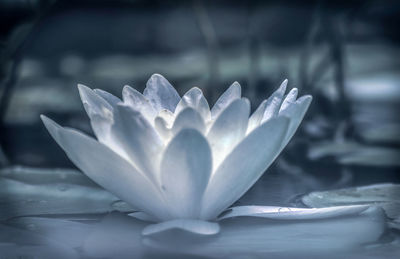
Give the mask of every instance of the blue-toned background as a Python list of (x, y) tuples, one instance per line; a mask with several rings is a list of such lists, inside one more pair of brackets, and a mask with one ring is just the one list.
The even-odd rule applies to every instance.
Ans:
[[(400, 183), (400, 32), (400, 1), (210, 1), (58, 0), (0, 0), (0, 166), (5, 179), (11, 167), (22, 175), (11, 179), (35, 185), (37, 180), (24, 176), (24, 172), (33, 168), (75, 168), (45, 129), (39, 118), (39, 114), (45, 114), (64, 126), (74, 127), (92, 135), (89, 121), (81, 103), (76, 85), (81, 83), (93, 88), (99, 88), (120, 96), (125, 83), (141, 91), (152, 73), (161, 73), (173, 84), (181, 95), (193, 86), (201, 87), (211, 106), (223, 91), (236, 80), (242, 85), (243, 96), (250, 98), (253, 110), (288, 77), (290, 87), (298, 87), (301, 95), (310, 93), (314, 98), (309, 110), (296, 135), (268, 171), (237, 204), (289, 206), (325, 206), (334, 204), (379, 201), (382, 192), (397, 203), (394, 214), (397, 218), (400, 205), (398, 190), (379, 189), (375, 195), (369, 191), (365, 193), (340, 193), (305, 204), (304, 195), (313, 192), (384, 183)], [(16, 205), (12, 197), (17, 191), (11, 188), (0, 190), (0, 219), (46, 211), (38, 205)], [(94, 202), (89, 199), (76, 204), (66, 199), (66, 212), (74, 213)], [(53, 179), (44, 173), (44, 179), (62, 189), (62, 175)], [(66, 180), (86, 186), (94, 183), (79, 177)], [(114, 208), (124, 211), (123, 204), (113, 203)]]

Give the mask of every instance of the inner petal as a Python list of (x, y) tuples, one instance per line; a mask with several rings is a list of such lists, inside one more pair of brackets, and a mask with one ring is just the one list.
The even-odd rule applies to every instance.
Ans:
[(198, 88), (197, 87), (193, 87), (184, 95), (178, 104), (175, 111), (175, 115), (179, 114), (181, 111), (188, 107), (190, 107), (196, 110), (203, 118), (205, 122), (208, 122), (211, 118), (211, 114), (209, 106), (207, 101), (203, 95), (202, 91)]
[(242, 140), (245, 135), (247, 129), (248, 121), (250, 110), (250, 104), (248, 100), (244, 98), (233, 101), (226, 109), (225, 108), (215, 121), (211, 127), (210, 132), (206, 135), (212, 149), (213, 157), (213, 169), (217, 168), (229, 152)]
[(162, 190), (166, 199), (172, 215), (177, 218), (190, 218), (195, 219), (199, 217), (201, 199), (210, 177), (211, 173), (211, 151), (208, 143), (201, 133), (193, 129), (183, 129), (174, 137), (168, 145), (163, 156), (160, 167), (161, 173)]

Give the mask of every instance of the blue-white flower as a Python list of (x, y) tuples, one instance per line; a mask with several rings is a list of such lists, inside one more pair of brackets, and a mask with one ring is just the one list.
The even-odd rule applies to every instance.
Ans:
[(46, 117), (42, 118), (49, 132), (76, 165), (93, 180), (142, 212), (141, 216), (158, 221), (164, 221), (174, 219), (191, 219), (212, 220), (236, 201), (251, 187), (275, 159), (293, 135), (300, 123), (311, 101), (311, 96), (304, 96), (297, 99), (297, 88), (292, 89), (285, 97), (287, 81), (283, 82), (279, 89), (260, 105), (250, 117), (250, 102), (241, 96), (241, 87), (236, 81), (220, 97), (211, 110), (200, 89), (196, 87), (189, 90), (182, 98), (165, 78), (155, 73), (149, 80), (143, 94), (128, 86), (123, 87), (122, 100), (102, 90), (92, 90), (85, 86), (78, 85), (81, 98), (98, 141), (75, 130), (61, 127)]
[[(129, 215), (141, 220), (132, 219), (128, 222), (123, 218), (111, 216), (105, 218), (93, 235), (85, 238), (83, 250), (90, 254), (95, 251), (103, 256), (118, 247), (118, 255), (135, 253), (139, 256), (148, 253), (148, 247), (186, 254), (226, 256), (233, 254), (262, 254), (280, 251), (291, 253), (325, 250), (339, 250), (374, 241), (385, 231), (384, 218), (381, 210), (364, 205), (340, 206), (324, 208), (288, 208), (265, 206), (249, 206), (229, 207), (251, 187), (276, 158), (294, 134), (310, 105), (311, 96), (304, 96), (297, 99), (297, 88), (285, 95), (287, 80), (250, 115), (250, 103), (246, 98), (242, 98), (240, 85), (235, 82), (220, 97), (211, 110), (200, 89), (192, 88), (182, 98), (165, 78), (156, 74), (150, 78), (143, 94), (128, 86), (123, 89), (122, 100), (104, 91), (97, 89), (93, 90), (83, 85), (78, 86), (82, 101), (90, 119), (97, 140), (73, 129), (62, 127), (43, 115), (42, 120), (50, 133), (72, 161), (90, 178), (134, 207), (138, 211)], [(149, 225), (143, 221), (157, 223)]]

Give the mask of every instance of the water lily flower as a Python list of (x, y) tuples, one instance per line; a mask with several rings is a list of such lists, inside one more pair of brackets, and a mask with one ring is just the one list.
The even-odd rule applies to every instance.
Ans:
[(286, 94), (287, 79), (268, 99), (263, 101), (250, 117), (250, 102), (241, 96), (241, 87), (237, 82), (233, 83), (220, 97), (211, 109), (201, 90), (195, 86), (181, 97), (165, 78), (155, 73), (149, 80), (143, 94), (128, 86), (123, 87), (122, 100), (117, 97), (98, 89), (93, 90), (83, 85), (78, 85), (81, 98), (97, 140), (76, 130), (62, 127), (45, 116), (41, 117), (50, 134), (63, 149), (74, 164), (90, 178), (132, 206), (138, 211), (130, 215), (139, 219), (158, 223), (144, 227), (142, 236), (154, 236), (172, 229), (176, 229), (200, 235), (214, 235), (220, 232), (220, 222), (230, 218), (247, 216), (286, 220), (311, 220), (350, 215), (357, 215), (366, 210), (368, 206), (348, 206), (314, 209), (300, 208), (286, 208), (262, 206), (248, 206), (228, 208), (249, 189), (272, 163), (292, 137), (303, 118), (311, 102), (311, 96), (304, 96), (297, 98), (298, 91), (295, 87)]
[(311, 96), (304, 96), (296, 100), (298, 91), (295, 87), (285, 96), (287, 80), (284, 81), (277, 91), (260, 105), (250, 117), (250, 102), (241, 96), (241, 87), (236, 81), (220, 97), (211, 110), (207, 101), (198, 87), (191, 88), (182, 98), (163, 76), (155, 74), (149, 80), (143, 94), (128, 86), (123, 87), (123, 100), (101, 90), (93, 90), (83, 85), (78, 85), (80, 95), (98, 141), (75, 130), (61, 127), (46, 117), (42, 116), (43, 121), (53, 137), (64, 150), (77, 167), (96, 182), (156, 221), (162, 221), (180, 218), (210, 220), (214, 219), (243, 195), (257, 180), (274, 160), (293, 135), (304, 115), (311, 101)]

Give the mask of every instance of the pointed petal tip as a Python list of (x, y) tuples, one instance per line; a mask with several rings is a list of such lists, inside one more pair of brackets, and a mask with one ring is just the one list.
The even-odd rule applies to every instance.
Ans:
[(300, 102), (306, 102), (311, 103), (311, 102), (313, 99), (314, 98), (310, 95), (303, 95), (305, 96), (301, 96), (300, 99), (299, 97), (297, 101)]
[(125, 84), (123, 87), (123, 90), (121, 91), (126, 91), (130, 88), (133, 88), (129, 85)]
[(232, 85), (231, 87), (234, 87), (237, 92), (238, 92), (238, 96), (240, 97), (242, 92), (242, 90), (241, 86), (238, 81), (235, 81)]
[(193, 87), (186, 92), (187, 93), (197, 92), (202, 94), (203, 96), (203, 92), (199, 87), (195, 86)]
[(78, 83), (77, 86), (79, 91), (89, 90), (93, 90), (87, 86), (83, 84)]
[(42, 121), (46, 127), (47, 129), (50, 126), (52, 126), (56, 124), (55, 122), (46, 116), (42, 114), (41, 113), (40, 117)]
[(59, 130), (64, 128), (51, 119), (44, 115), (40, 115), (40, 117), (45, 127), (50, 134), (56, 141), (58, 144), (58, 138)]
[(47, 130), (49, 129), (50, 125), (52, 122), (53, 121), (46, 116), (42, 114), (41, 113), (40, 118), (42, 121)]
[(285, 94), (285, 93), (287, 89), (288, 80), (286, 78), (281, 84), (277, 90), (275, 91), (271, 97), (274, 96), (280, 98), (278, 99), (282, 99)]
[(242, 97), (241, 99), (246, 106), (248, 107), (249, 111), (250, 114), (251, 104), (251, 103), (249, 99), (245, 97)]
[(239, 87), (241, 87), (240, 83), (238, 81), (234, 81), (232, 84), (232, 86)]
[(153, 73), (155, 74), (152, 74), (149, 80), (154, 79), (166, 79), (164, 76), (158, 73)]
[(82, 84), (77, 84), (78, 89), (80, 97), (82, 101), (86, 98), (84, 97), (89, 95), (89, 93), (93, 92), (93, 90), (87, 86)]

